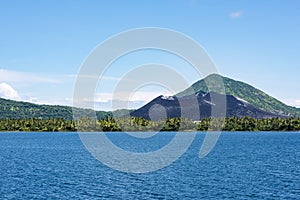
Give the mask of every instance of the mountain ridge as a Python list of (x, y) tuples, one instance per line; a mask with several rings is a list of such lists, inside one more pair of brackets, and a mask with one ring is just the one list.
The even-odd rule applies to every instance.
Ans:
[(216, 74), (212, 74), (198, 81), (193, 84), (188, 88), (183, 91), (175, 95), (179, 97), (192, 94), (200, 91), (209, 92), (206, 82), (207, 83), (212, 86), (212, 90), (221, 90), (219, 85), (214, 86), (214, 83), (221, 79), (224, 84), (225, 94), (230, 95), (243, 99), (253, 105), (262, 110), (282, 115), (282, 114), (295, 117), (300, 117), (300, 109), (295, 107), (289, 106), (260, 90), (254, 87), (249, 84), (226, 77)]
[[(219, 94), (214, 92), (207, 93), (207, 92), (200, 91), (196, 93), (189, 95), (179, 97), (175, 96), (166, 97), (161, 95), (157, 97), (139, 109), (132, 112), (131, 116), (137, 117), (141, 117), (145, 119), (152, 120), (156, 121), (168, 118), (178, 118), (182, 117), (195, 120), (197, 121), (206, 118), (214, 117), (218, 118), (229, 117), (236, 117), (240, 118), (244, 117), (248, 117), (260, 119), (269, 118), (287, 118), (288, 116), (280, 114), (273, 113), (259, 109), (246, 101), (232, 95)], [(218, 113), (212, 114), (213, 109), (217, 110)]]
[[(300, 109), (285, 104), (256, 88), (246, 83), (228, 78), (220, 75), (213, 74), (196, 82), (185, 90), (175, 95), (176, 98), (203, 93), (209, 93), (206, 83), (207, 82), (214, 86), (216, 90), (221, 88), (219, 85), (215, 84), (216, 80), (221, 78), (223, 81), (225, 89), (225, 94), (235, 97), (239, 101), (244, 101), (263, 111), (272, 113), (276, 116), (291, 117), (300, 117)], [(32, 103), (12, 100), (0, 98), (0, 119), (17, 119), (40, 118), (45, 119), (54, 118), (73, 119), (72, 107), (59, 105), (40, 105)], [(123, 109), (118, 111), (95, 111), (98, 119), (102, 119), (111, 116), (122, 116), (126, 113), (130, 112), (130, 110)], [(94, 111), (90, 109), (83, 109), (85, 113), (90, 113), (93, 117)], [(167, 97), (159, 96), (166, 99), (171, 97)], [(83, 108), (75, 108), (80, 111)]]
[[(28, 102), (11, 100), (9, 99), (0, 98), (0, 118), (3, 119), (18, 119), (39, 118), (43, 119), (58, 118), (62, 118), (68, 120), (74, 119), (73, 118), (73, 110), (71, 106), (55, 105), (41, 105)], [(97, 118), (100, 119), (104, 118), (108, 116), (112, 115), (112, 112), (100, 111), (96, 111)], [(74, 108), (79, 111), (84, 111), (84, 113), (93, 116), (94, 112), (92, 109)]]

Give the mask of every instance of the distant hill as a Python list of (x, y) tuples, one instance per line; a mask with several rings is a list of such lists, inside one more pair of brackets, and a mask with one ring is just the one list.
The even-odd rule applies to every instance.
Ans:
[[(195, 83), (189, 88), (179, 93), (174, 97), (170, 98), (166, 98), (162, 96), (158, 97), (138, 110), (119, 110), (111, 112), (101, 111), (96, 111), (97, 118), (102, 119), (111, 116), (123, 116), (129, 113), (133, 116), (143, 117), (149, 119), (149, 110), (151, 106), (155, 104), (164, 106), (167, 110), (168, 117), (173, 117), (180, 116), (180, 109), (177, 98), (185, 98), (186, 105), (188, 109), (194, 109), (196, 105), (192, 105), (190, 100), (195, 94), (201, 109), (200, 117), (209, 116), (210, 110), (211, 109), (210, 96), (206, 83), (214, 86), (214, 92), (221, 88), (216, 82), (217, 79), (223, 79), (227, 101), (227, 116), (235, 116), (239, 117), (248, 116), (256, 118), (285, 117), (289, 116), (300, 117), (300, 109), (293, 107), (287, 105), (248, 84), (218, 75), (213, 74)], [(9, 100), (0, 98), (0, 119), (17, 119), (40, 118), (44, 119), (55, 118), (62, 118), (68, 120), (73, 119), (72, 107), (55, 105), (39, 105), (31, 103)], [(153, 107), (151, 110), (152, 114), (159, 118), (160, 116), (162, 109), (158, 106), (157, 108)], [(90, 109), (77, 108), (78, 111), (84, 111), (84, 113), (93, 116), (94, 111)], [(191, 119), (197, 119), (197, 116), (192, 116)], [(221, 91), (219, 95), (225, 95)], [(175, 100), (170, 100), (175, 97)]]
[[(39, 118), (43, 119), (58, 118), (62, 118), (68, 120), (72, 119), (73, 118), (72, 107), (67, 106), (51, 105), (40, 105), (26, 102), (16, 101), (0, 98), (0, 119), (18, 119)], [(99, 111), (95, 111), (98, 119), (102, 119), (108, 116), (112, 115), (112, 112)], [(82, 109), (78, 108), (77, 110), (79, 111), (84, 110), (86, 114), (87, 113), (91, 113), (91, 117), (93, 113), (93, 110), (89, 109)]]
[[(195, 120), (198, 120), (211, 117), (211, 111), (213, 107), (216, 107), (219, 101), (226, 98), (227, 107), (226, 117), (239, 117), (239, 118), (248, 116), (252, 118), (262, 119), (265, 118), (286, 118), (287, 116), (279, 114), (276, 114), (259, 109), (245, 101), (231, 95), (227, 95), (215, 93), (208, 93), (200, 91), (195, 94), (184, 96), (178, 97), (174, 96), (168, 97), (160, 96), (154, 99), (150, 102), (144, 106), (139, 109), (132, 112), (131, 115), (136, 117), (140, 117), (151, 120), (160, 120), (164, 118), (175, 118), (184, 116), (184, 117)], [(183, 107), (185, 111), (189, 111), (184, 115), (182, 115)], [(214, 104), (212, 101), (210, 96), (214, 95)], [(225, 113), (217, 113), (224, 118)], [(197, 99), (197, 102), (194, 100)], [(199, 114), (198, 109), (200, 112)]]
[(204, 79), (200, 80), (195, 83), (189, 88), (188, 88), (182, 92), (178, 93), (176, 96), (180, 97), (188, 95), (202, 91), (209, 92), (206, 83), (209, 83), (210, 85), (214, 85), (216, 90), (220, 87), (216, 84), (215, 84), (217, 79), (220, 78), (223, 80), (224, 85), (226, 94), (241, 98), (254, 106), (262, 110), (281, 115), (287, 115), (296, 117), (300, 117), (300, 109), (298, 108), (289, 106), (272, 97), (260, 90), (246, 83), (234, 80), (229, 78), (214, 74), (208, 76)]

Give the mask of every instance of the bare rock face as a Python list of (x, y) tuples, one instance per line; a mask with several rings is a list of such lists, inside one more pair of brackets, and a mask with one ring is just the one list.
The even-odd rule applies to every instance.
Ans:
[[(285, 115), (275, 114), (270, 112), (264, 111), (252, 105), (246, 101), (240, 98), (230, 95), (226, 95), (215, 93), (208, 93), (201, 91), (191, 95), (177, 97), (175, 96), (168, 97), (160, 96), (154, 99), (150, 102), (144, 106), (130, 113), (131, 116), (140, 117), (147, 119), (156, 121), (157, 120), (168, 118), (183, 117), (195, 120), (200, 120), (204, 118), (212, 117), (211, 110), (212, 112), (213, 107), (220, 106), (225, 106), (226, 110), (226, 113), (219, 113), (219, 116), (223, 116), (230, 117), (234, 116), (237, 117), (244, 117), (248, 116), (252, 118), (256, 118), (260, 119), (265, 118), (273, 118), (277, 117), (282, 118), (288, 117)], [(214, 113), (214, 117), (218, 117), (218, 113)], [(219, 105), (223, 103), (227, 105)], [(182, 111), (186, 112), (183, 115)]]

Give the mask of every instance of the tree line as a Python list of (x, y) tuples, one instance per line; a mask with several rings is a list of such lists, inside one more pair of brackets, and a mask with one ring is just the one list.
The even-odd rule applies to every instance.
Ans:
[(300, 118), (282, 118), (258, 119), (246, 117), (240, 118), (234, 117), (230, 117), (223, 119), (217, 119), (207, 118), (196, 122), (189, 119), (179, 118), (171, 118), (164, 120), (156, 121), (152, 121), (141, 118), (134, 117), (122, 118), (108, 116), (104, 119), (100, 120), (94, 120), (90, 118), (81, 118), (77, 120), (67, 120), (62, 118), (44, 119), (37, 119), (33, 118), (29, 119), (0, 119), (0, 131), (23, 131), (27, 132), (34, 131), (42, 132), (77, 131), (84, 131), (88, 132), (97, 131), (111, 132), (122, 131), (141, 131), (139, 132), (148, 131), (212, 131), (221, 129), (224, 131), (300, 131)]

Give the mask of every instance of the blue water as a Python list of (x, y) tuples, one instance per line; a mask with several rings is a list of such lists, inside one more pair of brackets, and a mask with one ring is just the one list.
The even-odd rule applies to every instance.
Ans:
[[(193, 143), (186, 153), (171, 165), (158, 171), (145, 174), (135, 174), (119, 172), (109, 168), (94, 158), (85, 149), (76, 133), (0, 133), (0, 199), (94, 199), (300, 199), (300, 133), (223, 133), (213, 151), (206, 158), (198, 159), (199, 149), (205, 135), (204, 133), (198, 133)], [(156, 149), (166, 144), (171, 140), (175, 133), (161, 133), (149, 140), (131, 139), (122, 133), (108, 133), (110, 140), (128, 150), (140, 148), (141, 152), (145, 147), (149, 152), (149, 147)]]

